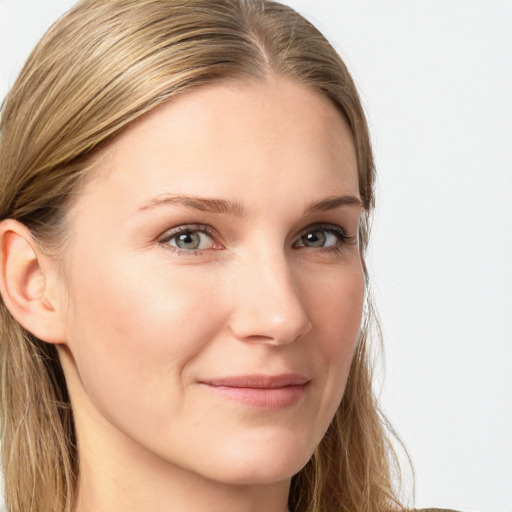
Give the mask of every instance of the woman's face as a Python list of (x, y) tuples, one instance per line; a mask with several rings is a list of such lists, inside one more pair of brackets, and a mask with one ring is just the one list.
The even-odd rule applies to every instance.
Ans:
[[(103, 457), (137, 456), (146, 462), (153, 460), (217, 481), (236, 483), (268, 483), (288, 479), (305, 464), (324, 434), (343, 395), (362, 314), (364, 283), (357, 233), (361, 210), (354, 148), (348, 128), (334, 106), (313, 90), (283, 78), (264, 82), (208, 85), (168, 102), (126, 129), (106, 150), (71, 211), (72, 239), (65, 257), (66, 338), (60, 351), (76, 415), (77, 429), (82, 448), (104, 446)], [(104, 453), (115, 446), (115, 454)]]

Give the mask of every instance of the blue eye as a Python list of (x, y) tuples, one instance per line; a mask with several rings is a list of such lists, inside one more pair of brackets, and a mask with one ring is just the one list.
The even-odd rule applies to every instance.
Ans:
[(319, 248), (335, 248), (348, 242), (353, 238), (346, 234), (344, 230), (338, 226), (330, 225), (328, 226), (318, 226), (310, 228), (302, 234), (294, 245), (296, 247)]
[(172, 232), (166, 234), (165, 238), (161, 239), (160, 242), (171, 247), (181, 251), (190, 251), (190, 252), (214, 248), (216, 244), (211, 236), (205, 227), (197, 228), (190, 226), (184, 226)]

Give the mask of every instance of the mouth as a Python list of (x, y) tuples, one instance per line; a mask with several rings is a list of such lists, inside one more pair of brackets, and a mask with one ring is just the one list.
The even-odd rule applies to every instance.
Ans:
[(293, 406), (300, 402), (306, 393), (311, 379), (299, 374), (290, 373), (272, 376), (266, 375), (248, 375), (225, 377), (204, 380), (199, 383), (215, 394), (229, 400), (235, 401), (245, 406), (269, 410), (278, 410)]

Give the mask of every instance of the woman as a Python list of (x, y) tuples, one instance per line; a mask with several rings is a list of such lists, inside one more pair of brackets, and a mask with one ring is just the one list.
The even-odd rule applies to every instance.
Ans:
[(2, 109), (0, 149), (2, 269), (2, 450), (7, 506), (10, 511), (248, 510), (283, 511), (401, 510), (392, 480), (393, 453), (371, 387), (367, 340), (373, 317), (364, 260), (373, 195), (374, 171), (367, 127), (355, 87), (342, 61), (320, 33), (294, 11), (277, 3), (254, 1), (101, 0), (80, 2), (45, 35), (25, 65)]

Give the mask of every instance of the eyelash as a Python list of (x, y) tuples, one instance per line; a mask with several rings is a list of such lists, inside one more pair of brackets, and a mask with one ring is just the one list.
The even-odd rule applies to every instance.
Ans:
[[(171, 240), (175, 239), (181, 235), (196, 233), (201, 233), (206, 235), (213, 241), (216, 234), (216, 231), (211, 227), (207, 225), (197, 224), (188, 224), (180, 226), (165, 233), (158, 241), (162, 245), (167, 249), (180, 255), (201, 255), (203, 250), (204, 249), (196, 249), (188, 250), (175, 247), (169, 244)], [(220, 245), (219, 249), (223, 247)]]
[[(299, 236), (297, 241), (301, 240), (302, 237), (309, 233), (322, 231), (334, 235), (337, 239), (336, 245), (318, 248), (317, 250), (338, 252), (350, 245), (357, 245), (357, 235), (348, 234), (341, 226), (333, 224), (312, 224), (304, 229)], [(296, 248), (309, 248), (306, 246), (300, 246)]]
[[(305, 228), (298, 236), (293, 245), (294, 249), (303, 249), (312, 248), (304, 245), (296, 246), (302, 237), (310, 233), (322, 231), (334, 235), (337, 239), (337, 244), (330, 246), (317, 248), (317, 250), (337, 252), (341, 251), (345, 246), (357, 244), (357, 236), (349, 234), (340, 226), (332, 224), (314, 224)], [(171, 240), (175, 239), (181, 235), (197, 233), (201, 233), (207, 235), (215, 245), (214, 238), (217, 232), (211, 226), (199, 224), (189, 224), (183, 225), (165, 233), (158, 241), (164, 247), (180, 255), (201, 255), (203, 251), (209, 249), (181, 249), (168, 244)], [(219, 244), (216, 249), (220, 250), (224, 248)]]

